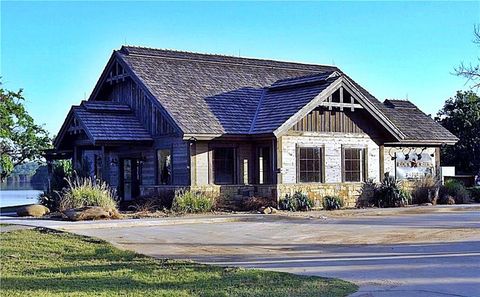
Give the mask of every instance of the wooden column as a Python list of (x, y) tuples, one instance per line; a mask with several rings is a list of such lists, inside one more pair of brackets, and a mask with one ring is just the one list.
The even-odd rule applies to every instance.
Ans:
[(380, 145), (379, 148), (379, 170), (380, 168), (379, 172), (380, 176), (379, 177), (379, 181), (382, 181), (385, 173), (385, 159), (384, 155), (385, 149), (384, 145)]
[(440, 175), (441, 157), (441, 152), (440, 147), (436, 147), (435, 150), (435, 166), (436, 176), (438, 176)]
[(189, 149), (190, 155), (190, 167), (190, 185), (193, 186), (197, 185), (196, 168), (197, 168), (196, 155), (196, 142), (189, 142), (190, 146), (190, 151)]

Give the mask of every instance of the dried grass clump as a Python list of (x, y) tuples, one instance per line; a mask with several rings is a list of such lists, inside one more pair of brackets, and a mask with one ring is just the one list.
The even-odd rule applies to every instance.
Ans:
[(62, 210), (74, 208), (80, 208), (90, 206), (98, 206), (108, 210), (117, 210), (117, 199), (114, 192), (106, 182), (89, 177), (76, 177), (74, 178), (67, 178), (68, 187), (62, 191), (60, 201), (60, 209)]

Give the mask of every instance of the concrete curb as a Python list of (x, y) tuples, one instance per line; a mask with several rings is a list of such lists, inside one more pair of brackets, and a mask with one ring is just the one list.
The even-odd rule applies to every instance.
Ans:
[(47, 228), (61, 230), (101, 229), (125, 227), (139, 227), (164, 226), (186, 224), (205, 224), (218, 223), (237, 222), (247, 219), (252, 220), (250, 219), (265, 221), (264, 215), (250, 214), (252, 215), (230, 215), (222, 217), (185, 217), (165, 218), (143, 219), (106, 220), (70, 222), (72, 221), (58, 221), (46, 219), (16, 218), (0, 216), (0, 223), (4, 223), (8, 224)]

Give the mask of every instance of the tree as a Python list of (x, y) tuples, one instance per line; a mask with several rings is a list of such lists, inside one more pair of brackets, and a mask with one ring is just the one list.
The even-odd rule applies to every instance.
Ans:
[(455, 97), (448, 99), (441, 110), (437, 114), (434, 119), (460, 139), (454, 146), (447, 146), (442, 148), (442, 164), (447, 165), (455, 165), (459, 173), (470, 174), (476, 174), (480, 169), (480, 97), (472, 91), (458, 91)]
[(47, 131), (41, 126), (34, 123), (33, 119), (26, 110), (24, 104), (24, 98), (21, 90), (16, 92), (10, 91), (0, 87), (0, 178), (2, 181), (13, 171), (14, 167), (28, 161), (35, 161), (40, 159), (44, 150), (50, 147), (51, 141)]
[[(467, 82), (471, 81), (473, 84), (472, 88), (476, 88), (476, 89), (480, 88), (480, 61), (480, 57), (476, 59), (479, 64), (473, 65), (471, 63), (467, 65), (462, 62), (458, 67), (454, 68), (455, 73), (458, 77), (459, 76), (467, 78)], [(476, 25), (474, 28), (474, 38), (473, 43), (478, 44), (476, 45), (480, 47), (480, 25)]]

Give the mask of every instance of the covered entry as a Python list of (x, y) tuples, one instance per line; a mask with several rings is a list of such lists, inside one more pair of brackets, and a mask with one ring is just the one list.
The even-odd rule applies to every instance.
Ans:
[(73, 106), (68, 115), (54, 143), (57, 152), (64, 152), (66, 156), (71, 156), (73, 167), (82, 174), (104, 180), (116, 190), (118, 195), (125, 201), (132, 200), (140, 194), (142, 159), (141, 151), (150, 151), (153, 141), (149, 133), (142, 125), (135, 116), (128, 105), (102, 101), (83, 101), (80, 106)]

